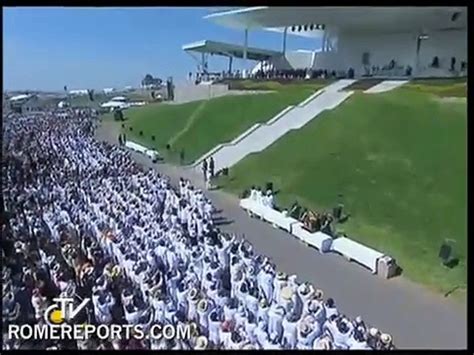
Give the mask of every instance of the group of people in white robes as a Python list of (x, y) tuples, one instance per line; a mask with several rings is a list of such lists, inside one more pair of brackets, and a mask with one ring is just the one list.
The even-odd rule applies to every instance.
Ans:
[[(203, 192), (183, 178), (175, 189), (168, 178), (151, 169), (147, 170), (135, 163), (125, 149), (95, 140), (93, 133), (94, 121), (91, 117), (75, 115), (67, 120), (61, 119), (52, 113), (40, 118), (21, 117), (11, 121), (7, 128), (5, 190), (9, 190), (7, 197), (13, 241), (20, 241), (40, 250), (33, 278), (26, 288), (30, 306), (38, 315), (53, 299), (44, 286), (50, 282), (62, 294), (79, 299), (90, 297), (93, 301), (83, 318), (98, 324), (112, 324), (118, 322), (141, 325), (147, 330), (154, 324), (192, 327), (193, 331), (188, 339), (128, 341), (88, 342), (75, 344), (80, 348), (151, 349), (388, 349), (393, 348), (391, 336), (368, 326), (360, 318), (350, 319), (338, 310), (332, 298), (324, 298), (323, 291), (308, 283), (298, 281), (296, 276), (278, 272), (271, 260), (255, 251), (250, 243), (231, 234), (224, 233), (214, 224), (214, 207)], [(9, 322), (16, 322), (12, 309), (18, 302), (13, 290), (4, 301)], [(273, 207), (273, 195), (254, 190), (252, 196)], [(23, 287), (27, 281), (23, 274), (29, 267), (14, 272), (20, 276), (19, 287)], [(18, 251), (11, 252), (9, 258), (13, 259), (26, 246), (18, 245)], [(4, 267), (2, 276), (12, 272)], [(40, 269), (43, 277), (36, 277)]]

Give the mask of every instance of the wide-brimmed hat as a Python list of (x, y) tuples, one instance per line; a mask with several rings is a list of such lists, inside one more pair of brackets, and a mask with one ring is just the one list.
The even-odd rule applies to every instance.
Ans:
[(277, 279), (280, 280), (287, 280), (288, 277), (286, 273), (282, 272), (278, 272), (276, 276)]
[(297, 289), (298, 293), (302, 295), (308, 295), (310, 291), (310, 287), (309, 287), (308, 283), (304, 282), (306, 283), (302, 283)]
[(290, 301), (293, 295), (293, 289), (289, 287), (283, 287), (281, 290), (280, 294), (281, 298), (288, 301), (289, 299)]
[(198, 311), (202, 312), (206, 312), (209, 306), (209, 302), (206, 299), (202, 299), (198, 302), (197, 307)]
[(244, 344), (241, 348), (241, 350), (255, 350), (257, 349), (256, 346), (251, 343), (248, 343)]
[(194, 301), (198, 299), (199, 295), (199, 292), (197, 288), (192, 288), (189, 293), (189, 296), (190, 300)]
[(323, 350), (329, 350), (332, 348), (332, 344), (330, 339), (328, 337), (324, 337), (318, 341), (315, 345), (314, 349)]
[(324, 296), (324, 292), (320, 289), (317, 289), (314, 294), (314, 298), (317, 300), (322, 300)]
[(315, 300), (311, 300), (308, 305), (308, 310), (311, 312), (316, 312), (318, 309), (320, 305), (320, 303), (319, 302)]
[(309, 334), (311, 330), (311, 328), (308, 323), (303, 321), (298, 325), (298, 329), (301, 335), (302, 334)]
[(196, 340), (196, 344), (194, 348), (196, 350), (202, 350), (206, 349), (208, 345), (208, 341), (207, 337), (203, 336), (199, 336)]
[(379, 334), (379, 330), (376, 328), (373, 327), (369, 329), (369, 335), (373, 337), (375, 337)]
[(268, 301), (264, 298), (262, 298), (259, 303), (259, 304), (261, 308), (265, 308), (268, 307)]
[(385, 345), (387, 345), (391, 343), (392, 342), (392, 338), (389, 334), (383, 333), (380, 336), (380, 341)]
[(84, 275), (91, 275), (94, 270), (94, 266), (90, 263), (85, 263), (81, 268), (81, 274)]
[(252, 275), (254, 275), (256, 270), (255, 271), (255, 267), (253, 265), (249, 265), (247, 268), (247, 274)]

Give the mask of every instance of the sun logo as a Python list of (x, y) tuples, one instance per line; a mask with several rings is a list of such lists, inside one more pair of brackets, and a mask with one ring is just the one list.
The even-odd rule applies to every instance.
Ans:
[(54, 325), (60, 325), (66, 322), (66, 320), (71, 321), (78, 315), (80, 311), (84, 309), (91, 299), (85, 298), (78, 307), (74, 307), (73, 303), (73, 299), (69, 298), (56, 298), (52, 300), (56, 302), (47, 308), (44, 314), (44, 318), (47, 324)]
[(57, 309), (57, 310), (52, 311), (49, 316), (49, 321), (53, 324), (62, 324), (65, 320), (63, 313), (61, 310)]

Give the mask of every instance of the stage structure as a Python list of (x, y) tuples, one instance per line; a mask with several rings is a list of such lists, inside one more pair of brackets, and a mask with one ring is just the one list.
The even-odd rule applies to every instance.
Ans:
[[(389, 76), (446, 77), (467, 75), (467, 7), (270, 7), (262, 6), (230, 10), (209, 14), (204, 18), (220, 25), (243, 31), (243, 43), (236, 52), (229, 51), (230, 57), (239, 55), (244, 61), (253, 60), (250, 54), (253, 50), (248, 43), (248, 32), (263, 30), (282, 33), (282, 50), (266, 60), (272, 62), (278, 70), (284, 62), (294, 69), (307, 69), (346, 72), (351, 67), (357, 76)], [(288, 34), (315, 39), (315, 47), (308, 50), (311, 60), (291, 60), (291, 53), (287, 53), (286, 44)], [(209, 43), (213, 41), (205, 41), (204, 46)]]

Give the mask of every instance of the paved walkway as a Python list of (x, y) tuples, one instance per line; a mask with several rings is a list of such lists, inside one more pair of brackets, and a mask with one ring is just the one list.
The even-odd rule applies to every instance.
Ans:
[[(270, 257), (281, 270), (289, 274), (297, 274), (299, 281), (308, 281), (325, 292), (325, 296), (334, 298), (339, 310), (348, 316), (353, 317), (359, 315), (367, 322), (392, 335), (397, 348), (412, 349), (467, 349), (467, 324), (466, 307), (437, 295), (401, 277), (389, 280), (382, 280), (356, 264), (347, 262), (344, 258), (334, 255), (321, 255), (318, 251), (307, 246), (286, 232), (272, 228), (269, 224), (249, 218), (246, 213), (239, 208), (237, 198), (222, 191), (209, 191), (208, 195), (226, 219), (220, 228), (244, 235), (253, 244), (256, 250)], [(194, 185), (203, 188), (202, 177), (194, 171), (164, 164), (153, 164), (148, 158), (137, 153), (132, 153), (134, 159), (138, 162), (155, 168), (172, 179), (175, 184), (180, 176), (191, 179)], [(106, 120), (96, 134), (98, 138), (117, 144), (118, 127), (117, 123)]]

